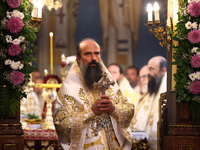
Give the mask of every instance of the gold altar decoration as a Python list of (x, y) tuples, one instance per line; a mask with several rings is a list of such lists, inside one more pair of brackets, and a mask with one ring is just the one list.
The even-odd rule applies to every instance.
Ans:
[(57, 95), (56, 88), (60, 88), (61, 86), (62, 85), (57, 83), (59, 82), (55, 79), (54, 78), (50, 78), (47, 82), (47, 84), (36, 84), (36, 87), (41, 87), (43, 88), (42, 97), (45, 102), (46, 100), (47, 105), (47, 109), (46, 118), (42, 125), (42, 128), (45, 129), (55, 129), (53, 122), (52, 113), (52, 102), (56, 99)]
[(34, 99), (31, 93), (33, 92), (33, 91), (35, 84), (36, 83), (32, 82), (32, 73), (30, 76), (30, 81), (27, 85), (27, 87), (26, 92), (29, 93), (30, 93), (29, 95), (28, 93), (27, 98), (25, 102), (25, 103), (20, 104), (22, 105), (20, 111), (21, 109), (21, 114), (27, 114), (25, 115), (30, 114), (32, 114), (37, 111), (36, 108), (32, 107), (36, 104), (35, 103)]
[[(152, 6), (150, 3), (147, 5), (148, 19), (148, 23), (145, 25), (149, 26), (149, 31), (158, 39), (159, 43), (161, 46), (162, 47), (166, 46), (166, 44), (170, 44), (171, 42), (171, 33), (170, 35), (169, 31), (172, 31), (172, 19), (170, 18), (167, 19), (167, 22), (166, 31), (163, 26), (161, 26), (162, 23), (160, 22), (159, 13), (159, 6), (157, 2), (155, 2), (154, 5), (154, 13), (155, 23), (153, 22), (152, 15), (152, 11), (153, 11)], [(156, 26), (155, 27), (155, 28), (152, 27)]]
[(35, 87), (38, 88), (60, 88), (62, 84), (37, 84), (39, 83), (35, 84)]
[(42, 94), (43, 99), (47, 102), (47, 109), (46, 118), (43, 124), (43, 128), (46, 129), (55, 129), (53, 122), (52, 113), (52, 103), (56, 98), (57, 95), (56, 88), (44, 88), (44, 90)]
[(39, 29), (41, 26), (42, 22), (42, 18), (32, 17), (32, 19), (30, 21), (30, 25), (31, 27), (35, 27)]

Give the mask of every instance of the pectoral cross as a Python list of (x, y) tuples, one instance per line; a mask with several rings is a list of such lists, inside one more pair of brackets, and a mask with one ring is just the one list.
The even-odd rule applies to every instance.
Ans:
[(104, 95), (106, 90), (112, 85), (113, 87), (115, 83), (116, 82), (109, 80), (111, 79), (107, 78), (107, 73), (105, 72), (101, 75), (103, 75), (102, 78), (97, 82), (99, 83), (96, 82), (93, 84), (94, 88), (99, 88), (101, 92), (102, 95)]

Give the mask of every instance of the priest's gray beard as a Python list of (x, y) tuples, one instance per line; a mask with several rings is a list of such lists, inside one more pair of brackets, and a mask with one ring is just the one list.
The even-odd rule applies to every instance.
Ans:
[(148, 93), (149, 91), (150, 95), (155, 94), (157, 94), (158, 91), (162, 80), (162, 76), (155, 77), (149, 76), (148, 89)]
[[(89, 89), (93, 89), (93, 86), (94, 82), (98, 82), (102, 76), (103, 72), (101, 63), (97, 63), (99, 62), (92, 60), (94, 61), (92, 61), (86, 65), (85, 66), (82, 62), (82, 59), (80, 62), (80, 70), (82, 71), (83, 75), (86, 85)], [(92, 64), (96, 64), (96, 66), (92, 66)]]

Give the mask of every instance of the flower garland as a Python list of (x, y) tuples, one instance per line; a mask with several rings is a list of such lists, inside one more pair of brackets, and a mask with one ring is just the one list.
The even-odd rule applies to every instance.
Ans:
[(176, 26), (177, 27), (174, 33), (173, 39), (178, 42), (178, 46), (174, 46), (175, 51), (173, 56), (174, 60), (173, 64), (177, 65), (177, 73), (173, 76), (175, 76), (176, 85), (175, 86), (175, 93), (177, 97), (177, 102), (186, 101), (190, 102), (190, 110), (193, 120), (200, 120), (200, 0), (179, 0), (180, 8), (179, 6), (178, 17), (178, 22)]
[(29, 0), (0, 0), (0, 34), (1, 32), (0, 41), (0, 99), (0, 116), (8, 117), (13, 117), (15, 116), (20, 104), (20, 100), (24, 97), (27, 97), (24, 89), (25, 85), (29, 82), (29, 75), (34, 69), (29, 63), (33, 61), (32, 51), (29, 49), (30, 43), (36, 39), (35, 33), (37, 29), (29, 26), (29, 22), (31, 19), (30, 13), (33, 7)]

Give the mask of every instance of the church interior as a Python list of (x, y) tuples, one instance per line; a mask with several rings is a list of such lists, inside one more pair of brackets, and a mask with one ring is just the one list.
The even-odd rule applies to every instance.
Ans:
[[(61, 86), (72, 64), (76, 58), (76, 52), (77, 46), (82, 39), (91, 38), (95, 40), (101, 47), (101, 59), (106, 67), (112, 63), (117, 63), (122, 67), (124, 75), (126, 69), (130, 66), (135, 66), (140, 70), (143, 66), (147, 65), (149, 60), (155, 56), (163, 56), (167, 61), (167, 69), (166, 92), (160, 93), (158, 101), (157, 143), (156, 150), (196, 150), (200, 149), (200, 89), (200, 74), (199, 76), (200, 68), (200, 57), (194, 62), (200, 51), (200, 12), (190, 12), (188, 7), (194, 3), (199, 4), (192, 6), (200, 10), (200, 0), (92, 0), (19, 0), (18, 6), (11, 0), (1, 0), (0, 13), (1, 22), (0, 63), (1, 74), (0, 97), (0, 149), (5, 150), (18, 150), (61, 149), (57, 134), (54, 127), (52, 115), (53, 105), (53, 101), (56, 99), (58, 90)], [(15, 95), (12, 95), (12, 91), (16, 90), (19, 84), (11, 80), (12, 76), (9, 76), (10, 82), (16, 85), (9, 90), (6, 77), (9, 71), (9, 66), (17, 73), (16, 81), (21, 77), (20, 70), (20, 62), (22, 67), (26, 68), (27, 73), (22, 71), (27, 79), (23, 83), (27, 93), (31, 93), (36, 90), (40, 95), (37, 102), (32, 101), (36, 95), (32, 95), (25, 97), (24, 92), (19, 92)], [(21, 57), (17, 58), (17, 54), (11, 54), (7, 45), (5, 44), (17, 42), (20, 41), (17, 45), (27, 44), (29, 51), (24, 53), (23, 57), (27, 60), (19, 61)], [(8, 26), (4, 26), (6, 18), (10, 21), (12, 17), (17, 19), (13, 10), (19, 10), (25, 14), (18, 13), (24, 22), (21, 31), (17, 31)], [(142, 140), (143, 134), (136, 132), (132, 134), (139, 137), (139, 139), (135, 139), (133, 149), (142, 150), (152, 149), (148, 147), (148, 141)], [(197, 34), (189, 39), (190, 30), (195, 30)], [(19, 36), (21, 32), (25, 39), (13, 39)], [(12, 56), (14, 61), (18, 61), (19, 63), (12, 67)], [(158, 11), (153, 6), (156, 1), (159, 6)], [(41, 80), (33, 81), (37, 74)], [(11, 109), (11, 112), (5, 113), (2, 111)], [(184, 9), (188, 8), (188, 12), (184, 15)], [(185, 18), (186, 25), (181, 24)], [(8, 103), (14, 103), (10, 108)], [(151, 8), (147, 8), (148, 4), (151, 4)], [(27, 11), (32, 7), (32, 12)], [(26, 44), (23, 40), (29, 40)], [(13, 69), (17, 65), (19, 65), (17, 69)], [(192, 47), (194, 51), (189, 52)], [(23, 52), (23, 47), (19, 49)], [(10, 98), (5, 97), (10, 94)], [(39, 105), (35, 108), (33, 105)], [(185, 41), (189, 41), (189, 45)], [(42, 95), (42, 103), (40, 100)]]

